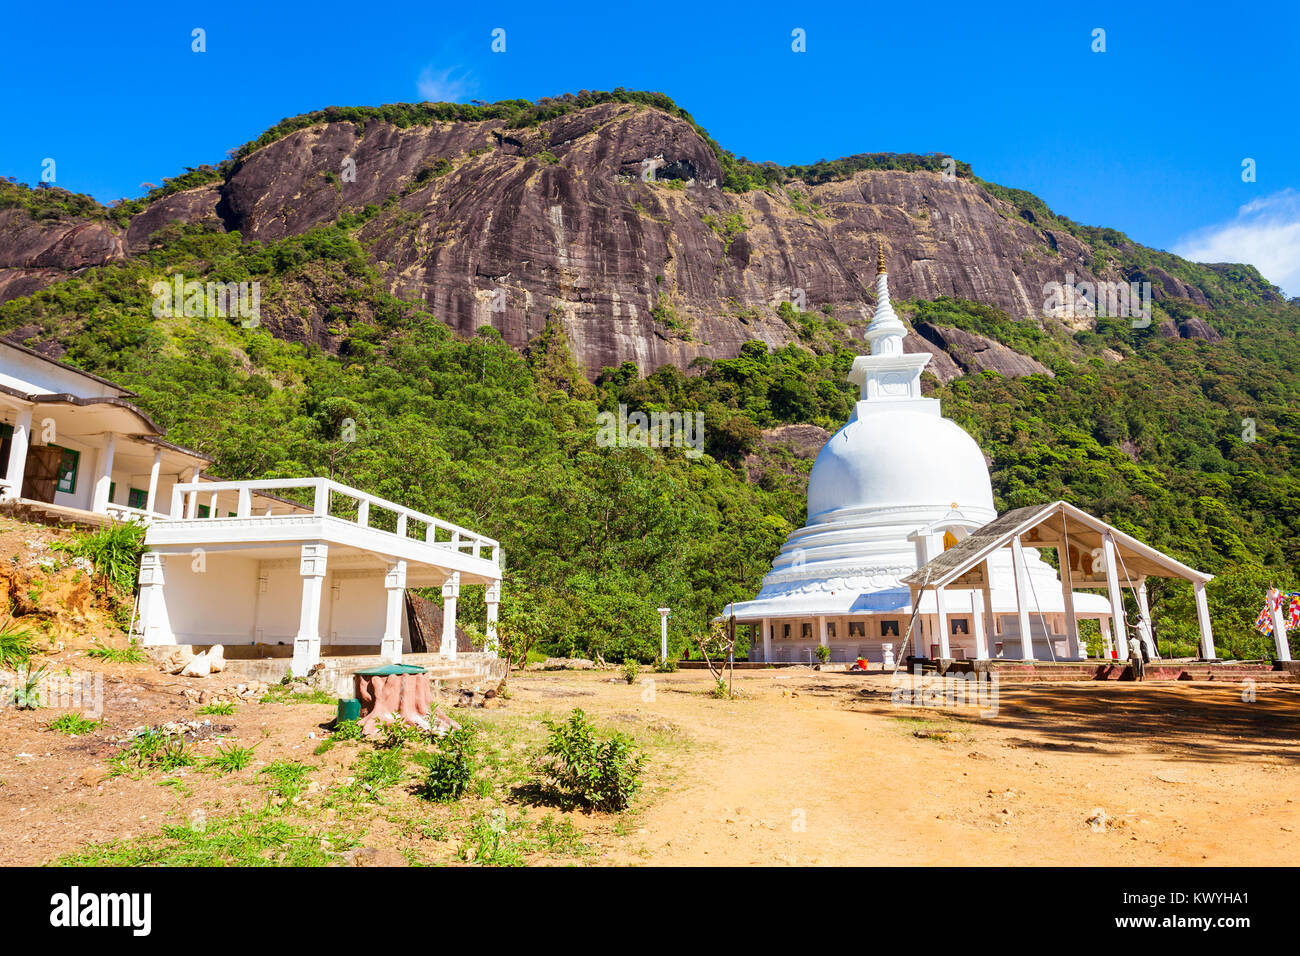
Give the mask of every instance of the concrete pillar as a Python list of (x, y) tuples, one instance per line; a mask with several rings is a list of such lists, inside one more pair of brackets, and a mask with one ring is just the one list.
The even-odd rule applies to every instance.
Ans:
[(402, 624), (407, 568), (405, 560), (398, 560), (389, 565), (385, 576), (386, 604), (385, 627), (381, 644), (381, 657), (385, 660), (400, 664), (402, 655)]
[(319, 662), (321, 641), (320, 632), (320, 613), (327, 560), (328, 546), (322, 542), (301, 545), (300, 573), (302, 580), (302, 595), (299, 630), (295, 640), (291, 669), (295, 677), (303, 677)]
[(985, 628), (985, 612), (983, 595), (977, 591), (971, 591), (972, 630), (975, 644), (975, 655), (977, 660), (989, 660), (988, 643)]
[(764, 662), (769, 664), (772, 660), (771, 626), (769, 617), (762, 620), (762, 640)]
[(112, 470), (115, 452), (115, 434), (109, 433), (104, 441), (100, 454), (92, 500), (91, 510), (96, 513), (105, 513), (110, 500), (110, 490), (112, 482)]
[(994, 609), (991, 588), (991, 572), (988, 560), (983, 563), (983, 582), (980, 589), (985, 618), (986, 643), (991, 642), (999, 631), (998, 621)]
[(824, 616), (818, 616), (816, 620), (817, 624), (819, 645), (829, 648), (829, 643), (827, 623), (827, 618)]
[(658, 609), (661, 620), (661, 647), (660, 660), (666, 662), (668, 658), (667, 641), (667, 623), (670, 611), (669, 608), (662, 607)]
[(1287, 635), (1285, 615), (1282, 606), (1285, 597), (1280, 595), (1275, 601), (1270, 595), (1269, 601), (1277, 661), (1291, 661), (1291, 657)]
[(1145, 575), (1140, 581), (1137, 590), (1137, 599), (1140, 615), (1140, 621), (1145, 624), (1140, 630), (1141, 638), (1145, 644), (1150, 659), (1154, 660), (1159, 656), (1155, 645), (1153, 627), (1149, 606), (1148, 594)]
[(497, 627), (501, 586), (501, 582), (497, 581), (487, 586), (485, 590), (486, 620), (485, 640), (484, 651), (493, 656), (498, 656), (498, 644)]
[(1202, 660), (1216, 660), (1216, 655), (1213, 640), (1211, 622), (1205, 592), (1205, 582), (1194, 582), (1194, 596), (1201, 639)]
[(441, 640), (440, 653), (449, 656), (455, 656), (457, 651), (456, 631), (456, 607), (459, 594), (460, 580), (460, 572), (454, 572), (443, 585), (444, 604), (443, 609), (443, 627)]
[(162, 448), (157, 448), (151, 467), (144, 511), (154, 513), (156, 501), (162, 456)]
[[(186, 519), (194, 519), (197, 515), (198, 493), (196, 489), (188, 494), (185, 515)], [(200, 468), (196, 466), (190, 470), (189, 476), (186, 480), (186, 483), (197, 483), (200, 472)]]
[(1060, 576), (1064, 608), (1064, 623), (1067, 640), (1067, 650), (1070, 657), (1076, 659), (1085, 659), (1086, 653), (1080, 642), (1072, 586), (1072, 570), (1067, 546), (1063, 542), (1058, 549), (1058, 556), (1060, 567)]
[(18, 412), (14, 423), (6, 472), (6, 480), (10, 483), (4, 494), (4, 500), (13, 500), (21, 497), (25, 471), (26, 458), (29, 450), (32, 412), (29, 408)]
[(1012, 538), (1012, 555), (1017, 605), (1022, 660), (1030, 661), (1034, 659), (1032, 632), (1030, 626), (1030, 616), (1027, 600), (1029, 596), (1028, 572), (1021, 537), (1017, 535)]
[(1103, 537), (1103, 559), (1111, 608), (1111, 623), (1115, 646), (1118, 652), (1118, 659), (1127, 660), (1129, 656), (1128, 642), (1126, 635), (1126, 619), (1122, 591), (1119, 585), (1115, 546), (1112, 537), (1108, 531)]
[(949, 629), (946, 608), (945, 589), (941, 586), (934, 589), (937, 610), (936, 623), (938, 631), (939, 659), (944, 660), (951, 659), (950, 640)]
[(140, 590), (139, 609), (140, 631), (143, 645), (160, 645), (173, 643), (174, 638), (168, 625), (164, 597), (164, 578), (163, 555), (147, 550), (141, 556), (139, 579)]

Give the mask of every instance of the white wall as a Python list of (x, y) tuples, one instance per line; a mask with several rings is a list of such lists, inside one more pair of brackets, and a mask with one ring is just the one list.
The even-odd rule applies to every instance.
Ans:
[[(165, 608), (166, 626), (162, 632), (170, 631), (176, 644), (247, 644), (252, 641), (255, 605), (257, 594), (257, 562), (251, 558), (208, 551), (203, 557), (202, 571), (196, 570), (196, 559), (191, 555), (169, 555), (164, 558), (163, 604)], [(282, 603), (291, 603), (296, 611), (297, 599)]]

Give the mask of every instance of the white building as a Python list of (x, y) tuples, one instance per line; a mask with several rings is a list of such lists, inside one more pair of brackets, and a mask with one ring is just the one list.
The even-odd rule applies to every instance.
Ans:
[[(939, 400), (922, 397), (920, 376), (931, 355), (903, 351), (906, 328), (891, 307), (882, 250), (877, 279), (878, 304), (866, 334), (872, 353), (856, 358), (848, 379), (862, 389), (852, 417), (820, 451), (809, 478), (807, 525), (789, 536), (755, 599), (730, 606), (723, 612), (757, 628), (750, 659), (773, 662), (812, 661), (818, 644), (828, 645), (831, 661), (867, 660), (892, 664), (897, 656), (976, 658), (974, 616), (986, 613), (992, 624), (987, 654), (1018, 659), (1027, 656), (1020, 629), (1027, 618), (1034, 659), (1078, 659), (1083, 653), (1066, 622), (1066, 598), (1055, 570), (1032, 548), (1024, 548), (1018, 589), (1011, 550), (1000, 549), (988, 556), (989, 588), (948, 588), (942, 616), (933, 591), (920, 590), (920, 607), (911, 644), (903, 650), (913, 611), (911, 588), (902, 579), (997, 517), (988, 467), (979, 445), (958, 425), (941, 416)], [(1074, 615), (1099, 620), (1107, 633), (1112, 604), (1099, 594), (1073, 593)]]
[[(455, 658), (457, 605), (462, 585), (485, 586), (485, 652), (494, 654), (503, 557), (497, 540), (323, 478), (178, 484), (172, 489), (170, 513), (149, 523), (140, 575), (140, 625), (145, 647), (185, 645), (197, 652), (221, 643), (230, 657), (292, 657), (291, 670), (305, 676), (322, 658), (380, 654), (394, 662), (413, 649), (404, 600), (406, 587), (442, 587), (443, 629), (439, 648), (422, 649)], [(305, 491), (310, 505), (273, 496)]]
[(167, 502), (174, 484), (198, 479), (211, 457), (165, 441), (165, 432), (129, 400), (133, 393), (106, 380), (47, 357), (16, 343), (0, 341), (0, 468), (0, 500), (13, 510), (82, 522), (109, 517), (146, 520), (157, 515), (158, 502)]

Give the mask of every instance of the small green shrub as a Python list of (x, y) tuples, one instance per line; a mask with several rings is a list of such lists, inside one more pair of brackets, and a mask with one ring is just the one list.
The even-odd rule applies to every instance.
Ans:
[(43, 706), (41, 699), (41, 684), (47, 669), (44, 665), (33, 670), (28, 666), (21, 666), (16, 671), (17, 683), (9, 695), (9, 703), (17, 709), (22, 710), (33, 710)]
[(210, 715), (229, 716), (235, 714), (235, 703), (228, 701), (221, 701), (207, 704), (200, 708), (197, 712), (200, 715)]
[(830, 648), (826, 645), (819, 644), (815, 649), (815, 655), (820, 663), (825, 664), (829, 660), (830, 654)]
[(628, 658), (624, 661), (622, 670), (623, 676), (627, 684), (633, 684), (637, 679), (640, 669), (640, 664), (635, 658)]
[(255, 747), (242, 747), (233, 743), (227, 746), (219, 746), (215, 755), (207, 760), (206, 767), (222, 774), (226, 774), (242, 770), (251, 763), (254, 755)]
[(34, 640), (31, 628), (14, 626), (12, 609), (0, 627), (0, 667), (16, 667), (28, 662), (34, 650)]
[(159, 728), (146, 728), (135, 736), (122, 752), (110, 760), (110, 769), (114, 776), (124, 774), (135, 776), (156, 770), (167, 772), (195, 764), (195, 759), (191, 749), (185, 742), (183, 735), (168, 733)]
[(342, 721), (336, 721), (331, 731), (331, 740), (359, 740), (363, 738), (364, 732), (359, 721), (355, 720), (346, 720)]
[(379, 736), (375, 746), (384, 749), (401, 749), (406, 743), (422, 740), (425, 736), (425, 732), (409, 724), (398, 714), (392, 714), (385, 718), (378, 720), (376, 726)]
[(541, 768), (541, 772), (554, 788), (576, 803), (590, 809), (618, 812), (627, 809), (640, 786), (639, 778), (646, 758), (634, 750), (632, 739), (616, 731), (603, 741), (598, 740), (595, 729), (581, 709), (575, 708), (564, 723), (544, 722), (550, 732), (546, 752), (548, 759)]
[(100, 726), (101, 721), (92, 720), (75, 713), (64, 713), (50, 722), (47, 726), (51, 730), (73, 736), (81, 736), (86, 734)]
[(471, 728), (463, 727), (446, 733), (438, 742), (438, 749), (426, 758), (427, 774), (419, 792), (424, 798), (443, 802), (450, 802), (458, 799), (465, 794), (473, 783), (478, 764), (476, 734)]
[(678, 669), (678, 662), (676, 658), (672, 658), (664, 659), (657, 656), (652, 667), (656, 673), (675, 673)]

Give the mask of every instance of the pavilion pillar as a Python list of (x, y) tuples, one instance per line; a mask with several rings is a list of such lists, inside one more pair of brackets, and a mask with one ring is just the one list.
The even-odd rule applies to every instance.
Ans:
[(975, 644), (975, 655), (977, 660), (988, 660), (989, 656), (984, 617), (985, 612), (983, 595), (977, 591), (971, 591), (972, 631)]
[(923, 619), (919, 613), (920, 601), (920, 592), (914, 587), (910, 587), (910, 608), (912, 624), (909, 632), (902, 632), (899, 636), (900, 640), (898, 657), (899, 661), (905, 661), (909, 647), (911, 656), (922, 656), (918, 650), (921, 628)]
[(1205, 582), (1193, 582), (1196, 609), (1201, 640), (1202, 660), (1215, 660), (1216, 656), (1213, 638), (1211, 623), (1205, 591)]
[(460, 585), (460, 572), (454, 572), (443, 585), (443, 624), (441, 640), (440, 653), (447, 656), (455, 656), (457, 652), (456, 623), (456, 611)]
[(1139, 630), (1140, 639), (1146, 641), (1146, 647), (1151, 660), (1155, 660), (1158, 656), (1155, 644), (1153, 625), (1150, 613), (1146, 577), (1144, 576), (1140, 581), (1137, 590), (1137, 600), (1139, 609), (1140, 621), (1145, 622), (1145, 627)]
[(949, 631), (945, 603), (945, 589), (941, 586), (937, 586), (934, 590), (937, 610), (936, 621), (938, 631), (939, 659), (948, 661), (952, 657), (950, 649)]
[(1067, 639), (1067, 652), (1072, 659), (1086, 659), (1086, 653), (1080, 641), (1073, 595), (1072, 570), (1068, 546), (1062, 543), (1057, 552), (1059, 561), (1064, 613), (1064, 622)]
[(1028, 574), (1021, 537), (1017, 535), (1012, 538), (1012, 553), (1021, 647), (1022, 660), (1034, 661), (1033, 639), (1030, 627), (1029, 609), (1026, 600), (1029, 591)]
[(829, 647), (829, 640), (827, 622), (826, 616), (817, 616), (818, 639), (820, 646)]
[(25, 473), (25, 466), (29, 448), (32, 417), (32, 409), (24, 409), (17, 413), (13, 427), (5, 477), (9, 485), (4, 492), (4, 500), (14, 500), (21, 497)]
[(110, 500), (110, 491), (112, 483), (112, 473), (115, 451), (115, 435), (109, 432), (101, 449), (93, 495), (91, 510), (96, 513), (105, 513)]
[(484, 651), (494, 657), (498, 655), (498, 643), (497, 628), (501, 587), (501, 581), (495, 581), (487, 586), (485, 590), (486, 620)]
[(322, 542), (301, 545), (300, 575), (302, 579), (302, 594), (299, 629), (295, 641), (291, 669), (295, 676), (304, 677), (319, 663), (321, 642), (320, 631), (320, 612), (324, 580), (326, 573), (328, 546)]
[(764, 663), (772, 663), (771, 625), (769, 618), (763, 618), (761, 623), (762, 627), (762, 642)]
[(991, 569), (987, 559), (982, 566), (983, 580), (981, 586), (982, 603), (984, 608), (986, 640), (991, 640), (999, 631), (998, 620), (994, 610), (991, 588)]
[(402, 627), (407, 570), (406, 560), (398, 560), (390, 564), (385, 577), (386, 601), (385, 627), (381, 644), (381, 656), (384, 660), (400, 664), (403, 650)]
[(1126, 636), (1126, 621), (1122, 591), (1119, 584), (1115, 547), (1112, 535), (1107, 531), (1103, 537), (1103, 558), (1111, 610), (1111, 625), (1119, 660), (1127, 660), (1129, 656), (1128, 642)]
[(154, 459), (151, 467), (144, 511), (152, 514), (155, 508), (162, 457), (162, 449), (158, 448), (155, 452)]

